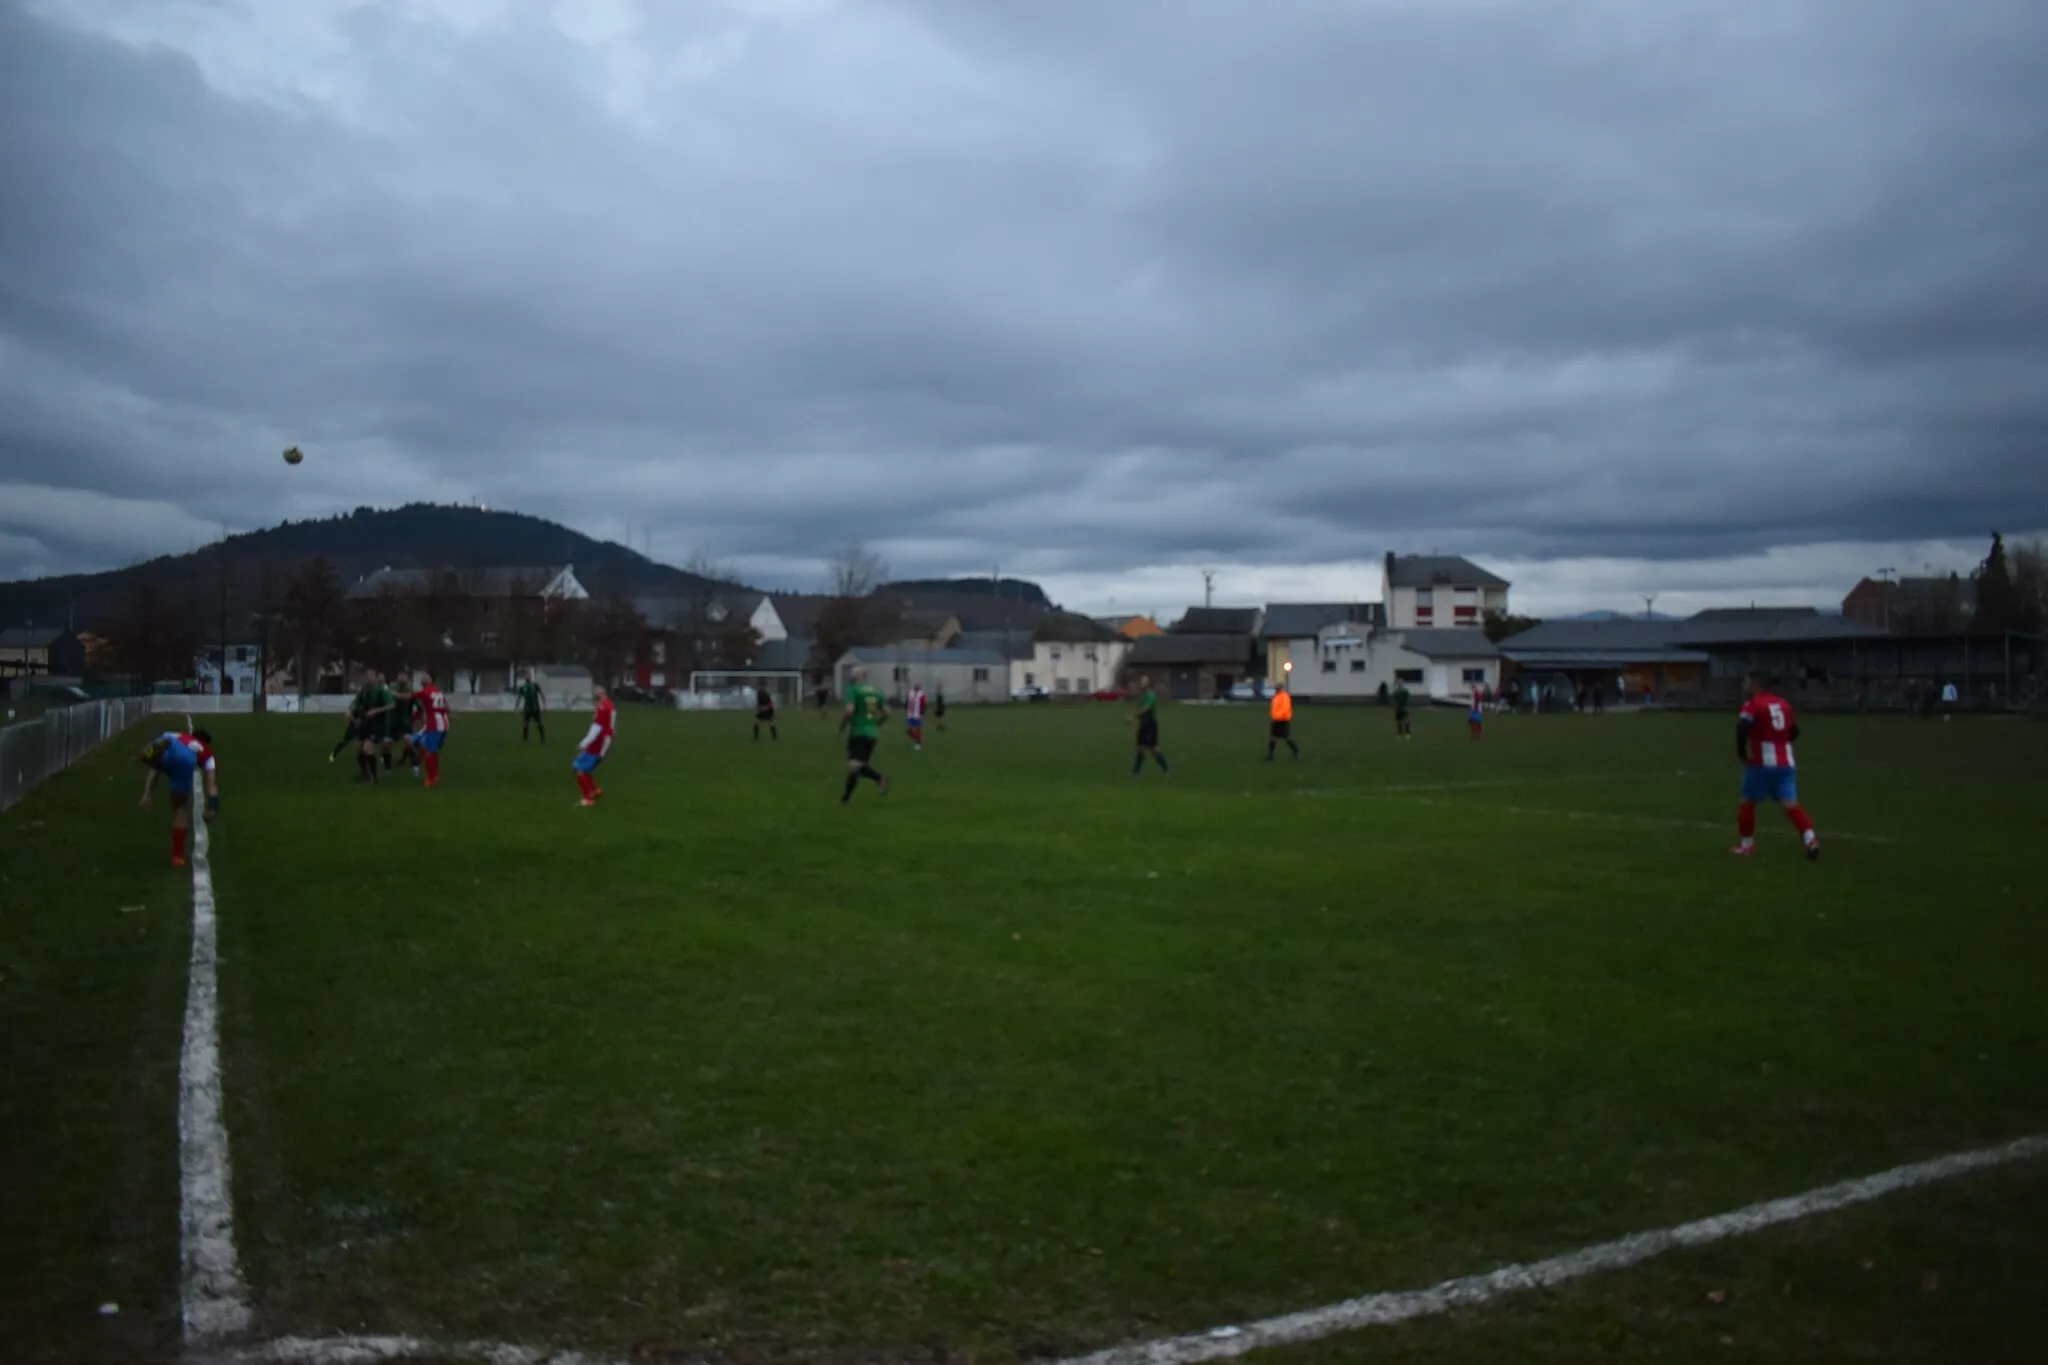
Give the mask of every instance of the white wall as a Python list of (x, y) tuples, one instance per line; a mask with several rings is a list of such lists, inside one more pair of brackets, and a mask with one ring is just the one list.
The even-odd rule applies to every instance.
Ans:
[(1084, 695), (1114, 686), (1130, 641), (1120, 640), (1081, 643), (1035, 641), (1032, 658), (1011, 661), (1009, 670), (1012, 690), (1033, 683), (1057, 695)]
[[(1390, 689), (1404, 680), (1411, 693), (1436, 699), (1464, 699), (1476, 684), (1463, 677), (1467, 669), (1480, 671), (1487, 687), (1498, 687), (1500, 674), (1499, 658), (1432, 659), (1406, 649), (1399, 631), (1370, 632), (1361, 627), (1326, 628), (1318, 637), (1291, 641), (1288, 653), (1295, 666), (1289, 677), (1290, 689), (1303, 698), (1359, 698), (1376, 696), (1382, 682)], [(1336, 665), (1332, 671), (1323, 671), (1326, 662)], [(1356, 644), (1332, 643), (1356, 639)]]
[(749, 624), (763, 643), (788, 639), (788, 632), (771, 599), (764, 596), (749, 620)]
[[(1446, 585), (1439, 584), (1427, 589), (1395, 588), (1388, 582), (1383, 568), (1383, 600), (1386, 605), (1388, 629), (1444, 628), (1479, 627), (1488, 611), (1506, 613), (1509, 603), (1509, 590), (1505, 588)], [(1430, 593), (1431, 617), (1425, 621), (1419, 617), (1420, 592)], [(1471, 614), (1459, 615), (1458, 607), (1471, 607)]]

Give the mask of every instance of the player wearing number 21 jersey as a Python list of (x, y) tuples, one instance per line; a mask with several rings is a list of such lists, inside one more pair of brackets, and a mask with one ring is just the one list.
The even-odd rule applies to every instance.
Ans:
[(424, 765), (425, 787), (432, 788), (439, 785), (441, 755), (449, 734), (451, 720), (447, 697), (436, 685), (431, 674), (422, 673), (414, 698), (419, 714), (419, 729), (413, 739), (413, 749)]
[(1731, 852), (1744, 857), (1753, 853), (1757, 802), (1769, 800), (1781, 804), (1803, 840), (1808, 860), (1819, 857), (1819, 845), (1814, 825), (1798, 801), (1794, 747), (1800, 732), (1792, 705), (1768, 689), (1760, 674), (1752, 673), (1746, 679), (1747, 699), (1738, 714), (1737, 749), (1745, 768), (1738, 819), (1740, 842)]
[(604, 791), (596, 783), (594, 773), (607, 756), (615, 734), (615, 706), (604, 687), (594, 689), (595, 707), (590, 727), (581, 743), (573, 767), (582, 797), (581, 804), (585, 807), (594, 807)]

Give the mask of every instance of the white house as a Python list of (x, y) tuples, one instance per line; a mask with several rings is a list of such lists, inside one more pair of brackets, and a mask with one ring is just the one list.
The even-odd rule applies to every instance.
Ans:
[(853, 647), (834, 664), (835, 691), (843, 696), (850, 683), (854, 666), (866, 667), (869, 683), (882, 691), (894, 703), (899, 705), (913, 684), (923, 686), (934, 697), (942, 695), (949, 701), (1000, 701), (1008, 699), (1007, 658), (1001, 652), (979, 649), (892, 647)]
[(1027, 686), (1040, 686), (1055, 695), (1085, 695), (1116, 686), (1119, 672), (1132, 641), (1110, 628), (1084, 616), (1061, 612), (1048, 615), (1033, 629), (1030, 655), (1010, 660), (1009, 674), (1012, 691)]
[(1380, 603), (1274, 603), (1263, 608), (1261, 636), (1265, 654), (1265, 679), (1274, 686), (1286, 681), (1300, 698), (1362, 696), (1375, 690), (1366, 680), (1365, 638), (1385, 623)]
[(1286, 681), (1299, 699), (1366, 700), (1377, 696), (1381, 687), (1404, 685), (1415, 695), (1435, 700), (1467, 700), (1475, 687), (1497, 689), (1501, 681), (1499, 649), (1477, 629), (1389, 630), (1374, 625), (1378, 603), (1344, 609), (1366, 619), (1323, 619), (1310, 634), (1300, 634), (1312, 621), (1313, 604), (1277, 605), (1267, 610), (1290, 635), (1267, 639), (1269, 681)]
[(1390, 685), (1405, 684), (1411, 692), (1435, 700), (1466, 701), (1478, 686), (1497, 691), (1501, 681), (1499, 648), (1477, 629), (1387, 631), (1373, 654), (1371, 672), (1383, 675)]
[(1459, 556), (1397, 556), (1390, 552), (1384, 559), (1382, 601), (1388, 630), (1479, 628), (1487, 612), (1507, 612), (1510, 584), (1505, 580)]

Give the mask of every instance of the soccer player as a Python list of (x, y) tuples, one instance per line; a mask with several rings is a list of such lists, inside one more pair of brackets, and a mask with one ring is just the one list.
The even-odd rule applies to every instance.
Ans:
[(594, 807), (605, 792), (596, 783), (594, 774), (607, 756), (615, 734), (615, 707), (606, 688), (599, 686), (594, 689), (595, 707), (591, 725), (579, 747), (578, 755), (572, 765), (582, 797), (582, 807)]
[(1135, 753), (1131, 776), (1135, 778), (1141, 775), (1147, 753), (1155, 759), (1162, 774), (1171, 773), (1167, 761), (1159, 749), (1158, 702), (1149, 675), (1139, 677), (1138, 684), (1140, 694), (1133, 718), (1137, 728)]
[(516, 692), (522, 714), (522, 743), (528, 739), (530, 730), (538, 730), (541, 744), (545, 745), (545, 728), (543, 714), (544, 694), (529, 670), (522, 673)]
[(763, 724), (767, 726), (772, 740), (780, 742), (776, 722), (776, 703), (770, 691), (765, 685), (757, 686), (755, 712), (753, 728), (753, 740), (758, 742)]
[(422, 673), (418, 690), (414, 695), (420, 714), (420, 729), (412, 741), (412, 748), (424, 764), (425, 776), (424, 786), (430, 790), (440, 784), (440, 756), (449, 733), (451, 716), (446, 696), (436, 685), (431, 673)]
[(381, 675), (374, 668), (366, 674), (365, 681), (351, 705), (358, 741), (356, 784), (377, 784), (376, 750), (383, 734), (384, 718), (392, 709), (393, 701), (391, 692), (384, 686)]
[(926, 695), (921, 686), (913, 685), (908, 694), (906, 708), (906, 732), (915, 750), (921, 752)]
[(1753, 854), (1757, 801), (1770, 800), (1779, 803), (1802, 838), (1808, 860), (1818, 860), (1820, 849), (1815, 827), (1798, 800), (1793, 746), (1801, 733), (1791, 704), (1769, 690), (1762, 675), (1753, 671), (1744, 679), (1747, 699), (1738, 714), (1737, 753), (1745, 767), (1738, 818), (1740, 841), (1730, 852), (1741, 857)]
[(946, 728), (946, 702), (942, 687), (935, 693), (933, 711), (936, 725), (936, 729), (943, 732)]
[(151, 807), (155, 783), (161, 774), (170, 789), (173, 810), (171, 834), (172, 867), (185, 867), (195, 774), (204, 773), (205, 817), (210, 820), (219, 814), (219, 797), (215, 762), (210, 732), (196, 728), (188, 732), (166, 732), (145, 747), (140, 757), (147, 770), (139, 807), (146, 810)]
[(838, 727), (848, 735), (846, 752), (847, 768), (841, 804), (849, 803), (860, 779), (865, 777), (875, 781), (882, 796), (888, 795), (889, 785), (885, 776), (873, 767), (871, 760), (887, 717), (887, 708), (881, 693), (866, 682), (866, 668), (857, 666), (850, 673), (851, 683), (846, 692), (846, 705)]
[(1283, 681), (1271, 700), (1269, 710), (1270, 715), (1269, 738), (1266, 762), (1274, 761), (1278, 743), (1285, 742), (1296, 760), (1300, 757), (1300, 750), (1291, 735), (1293, 708), (1292, 698), (1287, 684)]
[(404, 763), (410, 756), (411, 749), (410, 740), (413, 729), (414, 696), (411, 682), (406, 674), (402, 671), (394, 677), (390, 689), (392, 701), (391, 709), (387, 712), (380, 745), (383, 771), (390, 771), (393, 765), (393, 745), (404, 746), (399, 760)]
[(1477, 740), (1482, 737), (1484, 721), (1484, 705), (1483, 690), (1475, 687), (1468, 713), (1468, 725), (1471, 738)]
[(346, 717), (344, 734), (330, 752), (330, 763), (334, 762), (342, 751), (357, 744), (360, 737), (358, 722), (354, 706), (352, 705)]
[(1411, 695), (1405, 685), (1397, 681), (1392, 697), (1398, 737), (1405, 739), (1412, 738), (1412, 722), (1410, 718)]

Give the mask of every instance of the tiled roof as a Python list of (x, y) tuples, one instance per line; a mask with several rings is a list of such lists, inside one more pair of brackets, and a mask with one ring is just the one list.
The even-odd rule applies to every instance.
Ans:
[(1417, 588), (1437, 586), (1493, 587), (1510, 587), (1506, 580), (1460, 556), (1420, 555), (1395, 556), (1389, 553), (1385, 562), (1387, 579), (1391, 586), (1399, 588)]

